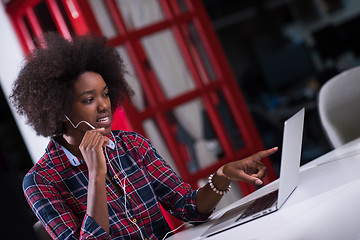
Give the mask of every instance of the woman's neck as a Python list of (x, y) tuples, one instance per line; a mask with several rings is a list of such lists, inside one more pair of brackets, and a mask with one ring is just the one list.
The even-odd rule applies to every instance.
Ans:
[(59, 143), (63, 146), (74, 155), (78, 158), (81, 159), (82, 159), (82, 155), (80, 151), (79, 147), (81, 140), (77, 140), (77, 139), (71, 136), (65, 134), (59, 139)]

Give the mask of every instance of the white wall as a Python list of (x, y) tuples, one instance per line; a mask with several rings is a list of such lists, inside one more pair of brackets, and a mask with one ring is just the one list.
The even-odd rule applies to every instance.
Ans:
[[(23, 63), (23, 58), (24, 56), (21, 47), (10, 22), (10, 20), (4, 9), (4, 5), (0, 2), (0, 73), (0, 83), (6, 97), (8, 97), (11, 93), (12, 84), (16, 78), (22, 63)], [(41, 157), (47, 144), (48, 139), (36, 135), (36, 133), (29, 126), (25, 124), (25, 120), (19, 116), (11, 106), (10, 108), (13, 114), (25, 143), (29, 152), (31, 158), (34, 163)]]

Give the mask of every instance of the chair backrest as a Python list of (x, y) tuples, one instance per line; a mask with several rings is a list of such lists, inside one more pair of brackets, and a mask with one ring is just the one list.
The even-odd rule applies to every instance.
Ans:
[(38, 240), (52, 240), (51, 236), (48, 233), (44, 227), (41, 223), (40, 221), (37, 221), (33, 226), (34, 231)]
[(336, 148), (350, 141), (360, 137), (360, 67), (355, 67), (339, 74), (327, 81), (320, 89), (318, 101), (318, 107), (320, 118), (324, 131), (333, 147)]

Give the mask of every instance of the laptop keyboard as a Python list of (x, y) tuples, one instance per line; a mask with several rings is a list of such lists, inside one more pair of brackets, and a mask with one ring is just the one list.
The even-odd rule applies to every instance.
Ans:
[(243, 219), (254, 214), (262, 211), (270, 207), (276, 202), (278, 194), (278, 190), (273, 191), (255, 200), (254, 201), (251, 205), (249, 205), (246, 209), (240, 216), (237, 220)]

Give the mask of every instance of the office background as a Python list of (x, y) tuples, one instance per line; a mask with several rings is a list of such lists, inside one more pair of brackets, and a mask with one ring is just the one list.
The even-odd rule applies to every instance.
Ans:
[[(301, 0), (243, 1), (229, 0), (225, 1), (211, 0), (204, 0), (203, 2), (239, 85), (265, 146), (272, 146), (274, 142), (281, 143), (282, 131), (282, 123), (298, 106), (304, 106), (309, 110), (306, 119), (306, 125), (302, 163), (306, 163), (331, 149), (320, 126), (316, 103), (317, 92), (323, 83), (336, 74), (344, 70), (358, 65), (360, 50), (358, 45), (360, 21), (360, 3), (355, 0)], [(0, 104), (2, 116), (0, 123), (0, 153), (1, 187), (5, 193), (1, 198), (1, 206), (12, 206), (3, 209), (9, 220), (1, 227), (12, 233), (13, 239), (22, 239), (24, 235), (29, 239), (35, 239), (32, 233), (31, 227), (34, 222), (33, 215), (24, 199), (21, 188), (21, 181), (23, 176), (33, 164), (6, 100), (2, 90)], [(276, 170), (279, 156), (275, 156), (273, 161)], [(1, 53), (5, 55), (11, 55), (11, 53)]]

